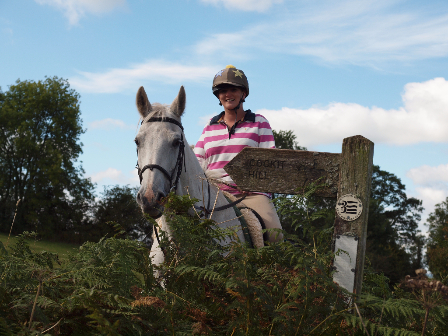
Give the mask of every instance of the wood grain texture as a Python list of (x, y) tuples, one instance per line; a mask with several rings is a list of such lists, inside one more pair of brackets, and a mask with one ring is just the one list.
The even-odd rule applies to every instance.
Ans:
[(358, 219), (351, 221), (345, 221), (336, 215), (334, 236), (343, 234), (355, 236), (359, 239), (355, 273), (355, 279), (354, 292), (360, 295), (363, 275), (367, 229), (372, 173), (373, 165), (374, 143), (360, 135), (343, 139), (340, 169), (339, 182), (338, 199), (344, 195), (348, 194), (352, 194), (358, 197), (361, 201), (363, 205), (363, 211)]
[(315, 195), (326, 197), (336, 197), (337, 193), (339, 174), (340, 154), (320, 152), (302, 151), (282, 149), (269, 149), (246, 147), (231, 161), (224, 168), (225, 170), (242, 191), (254, 191), (269, 192), (291, 194), (301, 193), (306, 186), (313, 182), (317, 182), (318, 185), (325, 184), (325, 187), (319, 188)]

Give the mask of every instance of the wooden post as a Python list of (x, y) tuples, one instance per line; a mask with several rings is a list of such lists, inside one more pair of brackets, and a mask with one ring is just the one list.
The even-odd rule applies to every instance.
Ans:
[[(327, 185), (317, 190), (315, 196), (330, 197), (337, 197), (338, 201), (344, 196), (350, 197), (345, 204), (353, 204), (346, 207), (348, 210), (340, 216), (336, 214), (334, 235), (335, 241), (335, 248), (348, 252), (337, 255), (334, 262), (337, 271), (334, 276), (334, 280), (342, 287), (353, 293), (360, 294), (363, 274), (372, 171), (373, 165), (373, 153), (374, 143), (362, 136), (359, 135), (343, 139), (342, 154), (279, 149), (245, 148), (227, 164), (224, 168), (241, 190), (292, 194), (302, 192), (306, 186), (315, 181), (321, 181)], [(350, 207), (356, 208), (355, 215)], [(359, 216), (359, 209), (363, 209)]]
[(357, 246), (356, 261), (353, 293), (360, 294), (362, 284), (365, 255), (365, 251), (369, 206), (371, 186), (371, 180), (373, 165), (374, 143), (362, 136), (359, 135), (343, 139), (342, 151), (339, 170), (338, 199), (347, 194), (352, 194), (361, 200), (363, 206), (363, 210), (360, 216), (356, 220), (350, 221), (345, 221), (337, 215), (335, 221), (335, 228), (334, 232), (335, 238), (343, 235), (355, 237), (358, 243)]

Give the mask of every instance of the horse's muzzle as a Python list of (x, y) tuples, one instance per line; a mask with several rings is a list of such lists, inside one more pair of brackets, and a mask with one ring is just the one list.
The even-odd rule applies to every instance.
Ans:
[(137, 195), (137, 202), (140, 206), (143, 212), (148, 215), (155, 219), (159, 218), (163, 213), (164, 208), (161, 201), (161, 200), (166, 196), (159, 192), (151, 199), (149, 199), (139, 191)]

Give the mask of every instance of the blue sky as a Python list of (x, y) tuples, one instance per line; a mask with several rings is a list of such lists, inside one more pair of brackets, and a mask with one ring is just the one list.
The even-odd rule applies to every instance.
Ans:
[(340, 152), (343, 138), (360, 134), (375, 142), (374, 163), (401, 178), (409, 195), (423, 200), (426, 215), (448, 196), (448, 5), (445, 1), (416, 1), (226, 0), (167, 0), (161, 1), (121, 0), (17, 0), (0, 2), (0, 85), (4, 91), (18, 79), (38, 81), (50, 76), (65, 77), (80, 95), (83, 124), (87, 131), (82, 137), (84, 154), (80, 158), (88, 176), (102, 189), (103, 185), (124, 184), (139, 185), (135, 170), (136, 155), (134, 141), (138, 124), (135, 95), (139, 86), (144, 85), (151, 102), (171, 103), (182, 84), (187, 92), (187, 108), (183, 119), (188, 143), (195, 144), (207, 119), (221, 111), (210, 89), (214, 74), (230, 63), (243, 70), (249, 79), (250, 93), (244, 107), (265, 115), (275, 130), (294, 130), (300, 145), (316, 151)]

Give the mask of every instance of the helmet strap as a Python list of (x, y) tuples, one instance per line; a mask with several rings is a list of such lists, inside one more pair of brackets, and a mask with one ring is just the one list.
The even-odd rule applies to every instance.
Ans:
[(242, 101), (241, 98), (237, 106), (233, 109), (232, 109), (235, 113), (236, 115), (237, 113), (237, 112), (241, 105)]
[(233, 109), (235, 113), (235, 119), (237, 115), (237, 112), (243, 102), (245, 102), (245, 100), (243, 96), (241, 96), (239, 102), (237, 106)]
[(229, 139), (232, 134), (235, 134), (235, 130), (237, 125), (237, 115), (238, 111), (243, 101), (244, 103), (244, 97), (241, 97), (237, 106), (233, 109), (232, 109), (235, 113), (235, 120), (234, 124), (229, 132)]
[[(230, 135), (235, 133), (235, 129), (237, 122), (237, 114), (240, 107), (243, 102), (245, 102), (245, 98), (242, 96), (239, 101), (238, 105), (233, 109), (232, 109), (235, 113), (235, 122), (230, 131), (229, 132), (229, 137), (230, 139)], [(219, 105), (222, 106), (222, 103), (219, 99)]]

